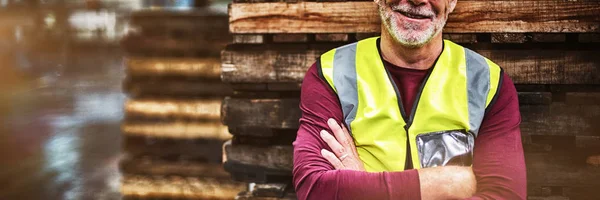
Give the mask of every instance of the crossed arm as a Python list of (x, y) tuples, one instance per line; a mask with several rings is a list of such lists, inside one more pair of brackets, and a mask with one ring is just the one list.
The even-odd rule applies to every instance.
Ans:
[[(303, 112), (297, 138), (294, 144), (294, 185), (299, 199), (465, 199), (524, 199), (526, 195), (525, 171), (518, 122), (509, 130), (494, 130), (498, 129), (506, 129), (506, 127), (495, 127), (487, 128), (490, 134), (481, 134), (477, 140), (475, 147), (473, 168), (467, 167), (442, 167), (396, 172), (388, 172), (372, 173), (361, 171), (362, 165), (358, 165), (354, 148), (334, 130), (327, 123), (329, 117), (333, 118), (336, 122), (342, 121), (342, 113), (334, 93), (319, 79), (313, 66), (308, 72), (302, 87), (301, 108)], [(320, 136), (323, 129), (332, 134)], [(338, 147), (331, 140), (340, 141)], [(518, 102), (514, 100), (516, 106), (518, 118)], [(343, 152), (339, 151), (340, 145), (344, 148)], [(516, 92), (512, 86), (513, 93), (516, 99)], [(506, 121), (500, 121), (496, 123), (510, 123)], [(343, 161), (338, 159), (344, 157)]]

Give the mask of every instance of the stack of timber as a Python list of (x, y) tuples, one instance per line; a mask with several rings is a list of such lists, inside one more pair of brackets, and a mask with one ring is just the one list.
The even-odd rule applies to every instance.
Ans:
[[(527, 166), (529, 199), (598, 199), (600, 195), (600, 112), (600, 1), (530, 0), (521, 1), (505, 0), (490, 1), (474, 0), (461, 0), (449, 18), (443, 37), (476, 51), (500, 65), (511, 77), (518, 90), (522, 119), (521, 128)], [(222, 53), (222, 80), (232, 85), (236, 93), (224, 100), (222, 118), (235, 138), (225, 144), (226, 169), (235, 179), (254, 183), (255, 187), (238, 195), (239, 199), (290, 199), (294, 197), (291, 183), (292, 158), (292, 144), (298, 127), (301, 114), (299, 107), (300, 84), (306, 71), (319, 55), (330, 49), (368, 37), (379, 35), (380, 21), (376, 6), (372, 1), (341, 1), (337, 0), (313, 2), (297, 1), (278, 2), (246, 0), (237, 0), (229, 6), (229, 28), (234, 40)]]
[(222, 164), (222, 143), (231, 138), (226, 127), (220, 122), (221, 104), (224, 97), (233, 93), (231, 87), (220, 81), (220, 52), (232, 38), (228, 33), (226, 13), (208, 9), (197, 8), (183, 11), (167, 10), (142, 10), (132, 13), (130, 20), (132, 31), (120, 42), (128, 54), (124, 60), (127, 76), (123, 84), (123, 90), (127, 93), (129, 98), (125, 104), (126, 115), (121, 128), (124, 138), (124, 157), (120, 163), (120, 169), (123, 174), (121, 192), (126, 199), (166, 198), (187, 199), (234, 199), (237, 193), (246, 187), (244, 183), (232, 181), (229, 174), (224, 171)]

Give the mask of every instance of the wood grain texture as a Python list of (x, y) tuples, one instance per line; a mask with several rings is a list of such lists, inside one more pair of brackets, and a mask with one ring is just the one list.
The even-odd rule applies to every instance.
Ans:
[(134, 158), (129, 156), (127, 156), (121, 160), (119, 164), (121, 173), (144, 175), (151, 175), (166, 176), (170, 175), (181, 176), (188, 176), (209, 177), (229, 179), (229, 175), (220, 163), (209, 163), (193, 161), (179, 160), (168, 160), (147, 156)]
[(550, 105), (535, 105), (521, 106), (520, 110), (522, 118), (521, 127), (522, 134), (535, 135), (573, 136), (599, 136), (600, 124), (600, 105), (567, 105), (563, 103), (554, 103)]
[(161, 138), (191, 139), (205, 139), (226, 140), (232, 138), (228, 131), (227, 127), (223, 125), (218, 121), (198, 122), (168, 121), (157, 122), (153, 121), (145, 122), (129, 122), (127, 121), (122, 124), (121, 129), (124, 135), (139, 136), (143, 136)]
[[(600, 186), (600, 182), (596, 181), (600, 176), (600, 168), (586, 166), (586, 156), (581, 154), (567, 151), (555, 151), (550, 153), (526, 153), (525, 155), (529, 184), (551, 186), (565, 186), (570, 187), (574, 186), (583, 187), (596, 187)], [(262, 148), (239, 145), (231, 145), (225, 147), (226, 149), (228, 160), (234, 160), (243, 162), (247, 164), (276, 169), (287, 170), (292, 170), (292, 147), (284, 148), (274, 147)], [(270, 152), (278, 152), (276, 154)]]
[(265, 38), (263, 35), (257, 34), (240, 34), (236, 35), (233, 35), (233, 39), (232, 43), (237, 44), (261, 44), (265, 42)]
[(228, 18), (227, 14), (208, 8), (195, 8), (188, 10), (182, 10), (160, 9), (151, 10), (151, 9), (142, 10), (131, 13), (130, 20), (130, 24), (133, 28), (138, 29), (145, 35), (161, 34), (159, 33), (175, 36), (188, 36), (197, 35), (201, 37), (201, 35), (206, 34), (221, 33), (223, 37), (227, 37), (228, 33)]
[[(521, 105), (520, 109), (522, 118), (521, 129), (523, 135), (567, 136), (600, 136), (600, 122), (600, 105), (569, 105), (562, 103), (553, 103), (549, 105), (540, 105)], [(253, 127), (287, 129), (295, 129), (299, 126), (298, 121), (301, 115), (299, 107), (299, 99), (252, 99), (230, 98), (224, 101), (223, 106), (223, 122), (231, 127)], [(547, 100), (541, 99), (542, 104)], [(250, 128), (246, 130), (253, 131)]]
[(170, 58), (166, 57), (162, 58), (150, 57), (126, 57), (124, 61), (128, 76), (147, 76), (162, 77), (166, 76), (175, 77), (194, 77), (212, 80), (219, 80), (220, 78), (221, 64), (220, 59), (214, 57), (212, 58)]
[(267, 82), (300, 82), (304, 76), (307, 69), (314, 63), (316, 58), (326, 51), (323, 49), (308, 49), (297, 46), (298, 48), (293, 47), (288, 49), (263, 49), (259, 51), (242, 49), (236, 50), (226, 50), (221, 53), (222, 63), (222, 81), (235, 83), (236, 82), (260, 83)]
[(234, 199), (238, 192), (242, 191), (246, 187), (244, 183), (232, 181), (228, 179), (222, 179), (198, 177), (166, 176), (159, 177), (153, 176), (146, 176), (125, 174), (121, 180), (121, 194), (126, 198), (137, 197), (135, 198), (149, 199), (151, 198), (156, 199), (160, 198), (173, 199)]
[(256, 166), (276, 170), (282, 170), (291, 171), (293, 164), (292, 160), (293, 154), (293, 147), (288, 145), (266, 146), (257, 146), (238, 144), (224, 143), (224, 153), (226, 156), (226, 161), (236, 162), (242, 164)]
[(176, 79), (152, 79), (134, 80), (128, 77), (123, 84), (123, 90), (127, 93), (129, 97), (167, 97), (171, 98), (178, 97), (188, 97), (197, 98), (198, 96), (213, 97), (220, 97), (233, 94), (231, 86), (225, 83), (213, 81), (186, 80)]
[(144, 98), (142, 99), (129, 99), (125, 104), (126, 119), (134, 118), (151, 119), (185, 119), (208, 120), (220, 120), (222, 98), (189, 99), (177, 99), (155, 98)]
[(128, 55), (137, 56), (142, 55), (159, 56), (163, 57), (180, 54), (207, 57), (218, 56), (220, 52), (230, 41), (228, 40), (218, 40), (224, 36), (220, 35), (215, 35), (205, 38), (185, 38), (162, 36), (148, 37), (136, 34), (130, 34), (121, 40), (121, 47), (127, 51)]
[[(515, 84), (600, 84), (600, 58), (596, 51), (572, 50), (487, 50), (475, 49), (475, 51), (488, 58), (503, 68), (511, 77)], [(222, 78), (223, 82), (242, 83), (301, 82), (307, 70), (316, 60), (320, 55), (330, 49), (326, 47), (308, 47), (304, 45), (292, 45), (290, 46), (267, 46), (257, 49), (245, 49), (240, 46), (223, 51), (222, 56)]]
[[(579, 32), (600, 32), (600, 16), (596, 13), (600, 12), (599, 2), (589, 1), (561, 1), (557, 0), (547, 1), (528, 0), (524, 1), (489, 1), (467, 0), (458, 2), (455, 10), (450, 16), (444, 31), (448, 33), (507, 32), (513, 33), (532, 32), (552, 32), (556, 33)], [(229, 12), (230, 29), (232, 33), (353, 33), (380, 32), (380, 19), (375, 3), (367, 1), (368, 2), (310, 2), (288, 3), (232, 3)]]
[(298, 119), (300, 118), (299, 99), (249, 99), (225, 98), (223, 103), (222, 118), (223, 123), (230, 126), (241, 127), (247, 126), (252, 127), (274, 128), (285, 129), (296, 128), (299, 126)]
[(141, 136), (136, 136), (124, 135), (123, 146), (123, 152), (132, 157), (137, 157), (150, 156), (154, 158), (160, 159), (180, 161), (188, 161), (216, 163), (221, 163), (222, 159), (222, 146), (223, 140), (206, 139), (170, 138), (161, 138)]

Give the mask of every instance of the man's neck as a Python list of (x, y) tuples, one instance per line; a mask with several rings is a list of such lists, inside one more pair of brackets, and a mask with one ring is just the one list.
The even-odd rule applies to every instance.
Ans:
[(384, 59), (389, 62), (396, 66), (400, 66), (405, 68), (418, 69), (422, 70), (431, 68), (438, 57), (442, 53), (443, 42), (442, 38), (441, 33), (437, 35), (429, 42), (422, 47), (414, 48), (410, 48), (398, 43), (389, 35), (385, 29), (382, 30), (380, 47), (382, 52), (381, 52)]

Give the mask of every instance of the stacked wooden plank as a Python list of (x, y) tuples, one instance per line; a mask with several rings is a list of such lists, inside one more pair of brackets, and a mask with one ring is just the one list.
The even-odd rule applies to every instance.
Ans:
[(122, 87), (129, 97), (125, 105), (126, 116), (121, 127), (124, 138), (124, 149), (125, 155), (120, 164), (123, 175), (121, 191), (125, 198), (166, 198), (189, 199), (233, 199), (237, 193), (245, 187), (244, 183), (233, 182), (222, 166), (222, 143), (231, 138), (226, 127), (220, 121), (222, 99), (226, 95), (232, 94), (232, 88), (220, 81), (220, 66), (219, 53), (231, 39), (228, 33), (226, 13), (199, 8), (185, 11), (163, 10), (143, 10), (132, 13), (130, 20), (132, 31), (122, 41), (122, 46), (128, 52), (124, 62), (127, 76)]
[[(521, 106), (522, 122), (521, 127), (527, 164), (529, 199), (596, 199), (600, 197), (600, 162), (600, 47), (600, 1), (529, 0), (523, 1), (501, 0), (493, 1), (461, 0), (451, 15), (444, 31), (444, 38), (454, 41), (478, 52), (500, 65), (516, 84)], [(283, 2), (237, 0), (229, 6), (229, 27), (234, 40), (222, 53), (222, 80), (232, 84), (236, 94), (224, 99), (222, 119), (234, 136), (231, 142), (225, 143), (226, 169), (238, 180), (256, 183), (255, 188), (238, 195), (242, 199), (284, 199), (293, 198), (293, 188), (291, 184), (292, 156), (292, 145), (299, 123), (301, 113), (298, 107), (300, 84), (306, 71), (320, 54), (330, 49), (368, 37), (378, 35), (380, 30), (380, 21), (375, 4), (371, 1), (330, 1), (308, 2), (292, 0)], [(265, 188), (270, 188), (269, 192), (264, 192)]]

